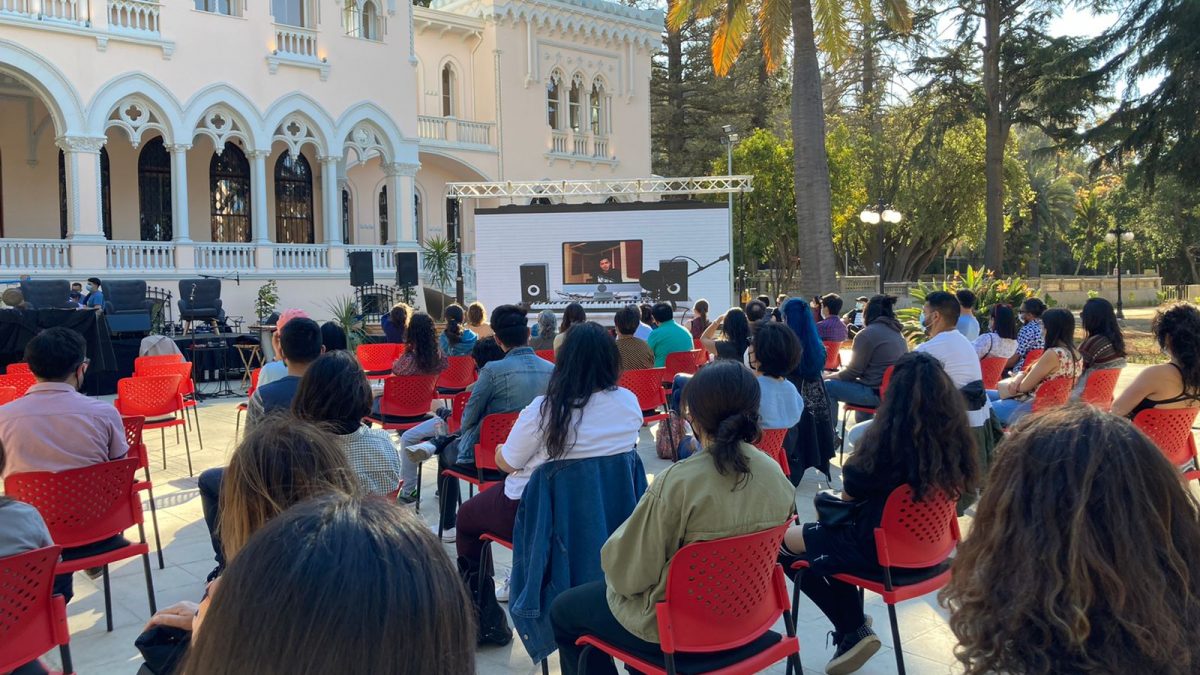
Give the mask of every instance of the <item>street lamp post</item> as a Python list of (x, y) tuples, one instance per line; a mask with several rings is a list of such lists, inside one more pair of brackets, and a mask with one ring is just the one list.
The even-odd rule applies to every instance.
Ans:
[(885, 224), (896, 224), (902, 221), (902, 214), (881, 201), (873, 211), (869, 206), (860, 213), (860, 221), (868, 225), (877, 225), (877, 244), (879, 249), (878, 262), (878, 293), (882, 296), (885, 292), (884, 269), (884, 244)]
[[(730, 253), (729, 270), (729, 281), (731, 292), (735, 289), (734, 277), (735, 263), (733, 253), (733, 240), (734, 198), (733, 192), (729, 191), (727, 195), (728, 225), (728, 240)], [(727, 176), (733, 177), (733, 147), (741, 138), (732, 125), (724, 125), (722, 129), (725, 135), (721, 142), (727, 147)], [(739, 297), (733, 300), (734, 304), (739, 304), (742, 288), (736, 291)], [(744, 287), (744, 275), (741, 275), (743, 287)], [(744, 249), (742, 254), (744, 258)]]
[(1118, 225), (1104, 236), (1107, 243), (1116, 243), (1117, 290), (1116, 317), (1124, 320), (1123, 307), (1122, 278), (1123, 274), (1122, 265), (1122, 242), (1131, 242), (1134, 238), (1134, 233), (1119, 225)]

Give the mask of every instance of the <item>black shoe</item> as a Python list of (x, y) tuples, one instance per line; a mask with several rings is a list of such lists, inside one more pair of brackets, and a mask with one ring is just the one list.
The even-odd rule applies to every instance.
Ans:
[(85, 571), (85, 573), (89, 578), (94, 580), (100, 578), (103, 574), (104, 569), (101, 565), (97, 567), (87, 568)]
[(505, 626), (502, 628), (493, 628), (486, 631), (481, 631), (477, 641), (477, 646), (493, 645), (503, 647), (511, 643), (513, 638), (511, 628)]
[(881, 642), (869, 625), (865, 623), (857, 631), (845, 635), (834, 633), (833, 638), (837, 647), (834, 657), (827, 665), (825, 671), (829, 675), (846, 675), (858, 671), (881, 648)]

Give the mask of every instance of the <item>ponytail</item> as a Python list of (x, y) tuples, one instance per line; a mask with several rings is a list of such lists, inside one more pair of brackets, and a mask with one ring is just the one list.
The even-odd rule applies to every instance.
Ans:
[(745, 411), (727, 417), (719, 423), (715, 436), (711, 440), (707, 449), (712, 455), (718, 472), (722, 475), (737, 475), (737, 486), (741, 486), (749, 472), (748, 460), (740, 448), (741, 443), (756, 443), (760, 437), (759, 415), (754, 412)]
[(685, 411), (694, 429), (703, 434), (706, 451), (712, 455), (715, 467), (722, 476), (731, 476), (735, 479), (734, 490), (744, 486), (750, 475), (749, 460), (740, 447), (742, 443), (754, 443), (760, 438), (760, 418), (758, 413), (761, 397), (761, 391), (757, 380), (753, 374), (739, 363), (720, 359), (700, 370), (685, 386), (682, 396)]
[(463, 334), (462, 324), (464, 320), (464, 310), (459, 304), (451, 304), (445, 310), (444, 315), (447, 325), (444, 333), (450, 345), (457, 345), (461, 341)]

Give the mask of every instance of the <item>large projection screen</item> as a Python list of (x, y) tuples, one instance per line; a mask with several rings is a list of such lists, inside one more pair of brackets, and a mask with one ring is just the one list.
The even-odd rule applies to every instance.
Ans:
[[(522, 302), (521, 267), (545, 268), (547, 302), (533, 302), (535, 310), (548, 306), (558, 309), (571, 299), (561, 294), (588, 295), (597, 292), (598, 260), (610, 257), (619, 269), (618, 282), (605, 285), (621, 297), (642, 292), (629, 270), (631, 254), (636, 251), (643, 270), (659, 270), (662, 262), (674, 260), (687, 264), (687, 298), (675, 298), (675, 305), (689, 307), (697, 298), (709, 299), (714, 313), (723, 311), (732, 297), (729, 261), (720, 257), (729, 255), (728, 211), (724, 203), (690, 202), (657, 202), (515, 206), (475, 210), (477, 296), (487, 307)], [(566, 269), (564, 262), (580, 261), (588, 270)], [(712, 265), (696, 274), (698, 265)], [(612, 317), (596, 317), (607, 323)]]

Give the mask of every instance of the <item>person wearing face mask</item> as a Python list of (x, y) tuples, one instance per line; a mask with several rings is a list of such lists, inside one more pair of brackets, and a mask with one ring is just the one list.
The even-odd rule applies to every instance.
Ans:
[[(115, 407), (108, 402), (88, 397), (79, 392), (88, 366), (85, 341), (79, 333), (63, 327), (52, 327), (35, 336), (27, 345), (24, 357), (37, 381), (24, 396), (0, 407), (0, 443), (5, 449), (7, 459), (0, 480), (12, 474), (40, 471), (63, 471), (124, 458), (128, 450), (122, 419)], [(100, 542), (73, 549), (63, 549), (62, 560), (72, 560), (105, 552), (129, 544), (120, 534)], [(54, 590), (69, 601), (72, 593), (71, 574), (56, 576)]]
[(867, 296), (858, 296), (856, 300), (854, 308), (842, 318), (847, 327), (849, 337), (854, 337), (866, 325), (865, 318), (865, 313), (868, 300)]
[(82, 304), (84, 308), (100, 310), (104, 308), (104, 297), (100, 278), (92, 277), (88, 279), (85, 288), (86, 292), (83, 297)]

